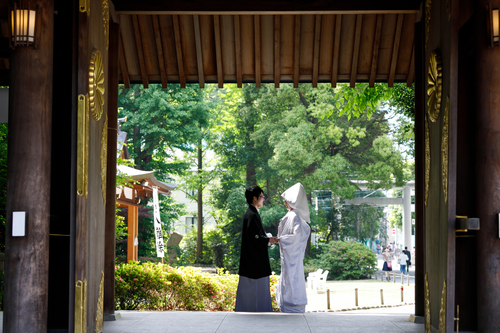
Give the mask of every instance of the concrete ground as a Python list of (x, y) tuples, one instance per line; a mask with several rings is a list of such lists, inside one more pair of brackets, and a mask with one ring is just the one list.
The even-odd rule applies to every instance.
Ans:
[[(327, 288), (332, 290), (331, 299), (331, 308), (336, 312), (328, 312), (326, 305), (326, 295), (319, 293), (308, 291), (308, 303), (305, 314), (263, 313), (207, 312), (194, 312), (172, 311), (167, 312), (145, 311), (116, 311), (122, 317), (116, 321), (104, 321), (104, 333), (201, 333), (255, 333), (260, 332), (285, 333), (320, 333), (327, 332), (352, 333), (356, 332), (369, 333), (390, 333), (394, 332), (417, 333), (425, 332), (424, 324), (416, 324), (409, 321), (410, 315), (414, 314), (414, 305), (405, 305), (398, 300), (387, 297), (385, 303), (391, 307), (352, 310), (355, 306), (344, 307), (335, 302), (334, 290), (339, 290), (339, 282), (327, 281)], [(378, 261), (378, 281), (369, 281), (376, 287), (378, 292), (381, 285), (385, 286), (387, 294), (390, 288), (400, 288), (401, 284), (400, 276), (396, 276), (396, 283), (390, 282), (380, 282), (380, 275), (383, 262), (380, 255)], [(410, 271), (410, 288), (414, 287), (414, 267)], [(399, 266), (395, 265), (394, 270), (399, 273)], [(403, 284), (408, 288), (406, 276)], [(338, 311), (342, 308), (349, 311)]]
[(302, 314), (264, 313), (207, 312), (189, 312), (117, 311), (122, 317), (116, 321), (111, 321), (104, 322), (104, 333), (226, 333), (254, 333), (258, 332), (289, 333), (316, 333), (331, 332), (390, 333), (394, 332), (421, 333), (425, 331), (423, 324), (416, 324), (409, 321), (409, 317), (413, 310), (413, 306), (401, 306), (403, 307), (384, 308), (343, 312), (327, 312), (315, 313), (307, 312)]

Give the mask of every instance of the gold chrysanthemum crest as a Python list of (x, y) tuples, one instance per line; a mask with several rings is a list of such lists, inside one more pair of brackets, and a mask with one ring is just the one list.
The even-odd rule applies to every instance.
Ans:
[(427, 100), (429, 118), (432, 122), (436, 122), (438, 119), (440, 111), (442, 95), (442, 67), (440, 51), (437, 49), (431, 52), (430, 60), (428, 70), (428, 85), (427, 89), (428, 101)]
[(94, 49), (91, 57), (89, 69), (89, 103), (93, 119), (97, 121), (101, 118), (103, 111), (104, 100), (105, 86), (105, 77), (103, 65), (103, 60), (100, 50)]

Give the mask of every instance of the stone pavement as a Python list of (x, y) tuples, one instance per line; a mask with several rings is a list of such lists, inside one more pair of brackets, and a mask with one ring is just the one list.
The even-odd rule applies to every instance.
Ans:
[(385, 308), (344, 312), (331, 312), (294, 314), (272, 313), (246, 313), (224, 312), (191, 312), (171, 311), (167, 312), (145, 311), (117, 311), (122, 317), (116, 321), (111, 321), (104, 322), (104, 333), (219, 333), (254, 333), (258, 332), (287, 333), (324, 333), (328, 332), (351, 333), (357, 332), (362, 333), (391, 333), (396, 332), (421, 333), (425, 331), (423, 324), (416, 324), (409, 321), (409, 317), (413, 310), (414, 306), (402, 306), (404, 307)]

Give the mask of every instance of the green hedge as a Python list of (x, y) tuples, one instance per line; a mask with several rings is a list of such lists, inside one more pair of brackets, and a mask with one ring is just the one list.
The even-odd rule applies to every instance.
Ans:
[[(201, 272), (199, 268), (184, 267), (174, 268), (167, 265), (150, 263), (132, 262), (115, 266), (115, 301), (117, 310), (177, 310), (226, 311), (233, 311), (235, 302), (238, 279), (238, 275), (222, 273), (220, 269), (216, 275)], [(278, 280), (278, 276), (272, 275), (270, 279), (271, 289), (271, 294), (273, 301), (273, 310), (278, 310), (275, 300), (275, 287)]]
[(305, 271), (313, 271), (320, 268), (324, 270), (329, 270), (328, 278), (336, 280), (354, 280), (370, 278), (377, 270), (377, 259), (375, 253), (369, 249), (366, 245), (357, 242), (332, 241), (322, 246), (321, 251), (317, 259), (311, 260), (307, 266)]

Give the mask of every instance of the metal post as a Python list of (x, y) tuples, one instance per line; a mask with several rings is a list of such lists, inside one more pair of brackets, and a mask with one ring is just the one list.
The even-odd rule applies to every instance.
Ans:
[(380, 289), (381, 303), (381, 305), (384, 305), (383, 290), (384, 289)]
[(327, 302), (327, 308), (329, 311), (330, 307), (330, 290), (328, 289), (326, 290)]
[(405, 287), (401, 286), (401, 301), (403, 304), (404, 300), (404, 288)]
[(408, 273), (407, 278), (407, 285), (410, 286), (410, 276)]
[(396, 273), (393, 273), (394, 283), (396, 283)]
[(355, 306), (358, 306), (358, 288), (355, 288)]

